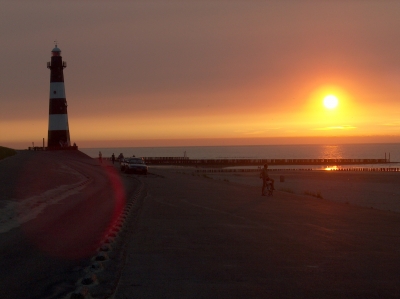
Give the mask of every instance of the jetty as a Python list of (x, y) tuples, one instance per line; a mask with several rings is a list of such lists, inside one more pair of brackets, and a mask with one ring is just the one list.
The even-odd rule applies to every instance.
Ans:
[(187, 157), (142, 157), (147, 165), (171, 165), (192, 166), (196, 166), (200, 167), (204, 166), (211, 167), (246, 166), (258, 166), (266, 164), (271, 165), (349, 165), (372, 164), (381, 164), (390, 163), (389, 159), (191, 159)]

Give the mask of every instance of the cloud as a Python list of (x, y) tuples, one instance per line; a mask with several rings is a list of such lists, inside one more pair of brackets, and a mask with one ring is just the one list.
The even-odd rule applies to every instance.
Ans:
[(395, 127), (400, 127), (400, 121), (395, 121), (393, 122), (387, 123), (383, 123), (382, 126)]
[(319, 128), (315, 128), (311, 130), (323, 130), (321, 131), (327, 130), (325, 131), (332, 130), (349, 130), (358, 128), (350, 125), (344, 125), (340, 126), (334, 126)]

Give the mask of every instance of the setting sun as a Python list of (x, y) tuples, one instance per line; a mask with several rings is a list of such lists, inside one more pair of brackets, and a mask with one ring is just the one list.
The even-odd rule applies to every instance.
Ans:
[(332, 95), (329, 95), (325, 97), (323, 101), (324, 106), (329, 109), (333, 109), (337, 107), (338, 103), (338, 100), (336, 96)]

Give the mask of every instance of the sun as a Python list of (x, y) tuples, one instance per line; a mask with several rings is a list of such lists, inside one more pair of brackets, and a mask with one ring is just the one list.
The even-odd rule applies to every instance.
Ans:
[(323, 99), (323, 103), (325, 107), (329, 109), (333, 109), (337, 107), (338, 103), (338, 100), (336, 96), (332, 95), (328, 95)]

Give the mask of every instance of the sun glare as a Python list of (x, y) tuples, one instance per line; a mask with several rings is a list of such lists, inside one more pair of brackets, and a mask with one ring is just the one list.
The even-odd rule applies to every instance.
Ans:
[(337, 107), (338, 103), (338, 100), (336, 96), (332, 95), (328, 95), (324, 98), (323, 102), (324, 106), (329, 109), (333, 109)]

